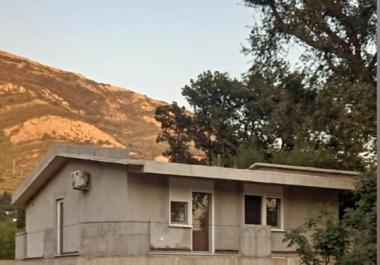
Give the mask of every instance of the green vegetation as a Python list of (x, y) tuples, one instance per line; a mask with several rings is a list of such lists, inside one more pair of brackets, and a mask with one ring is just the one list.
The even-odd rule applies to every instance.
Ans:
[(11, 206), (11, 196), (9, 193), (5, 193), (0, 196), (0, 259), (14, 259), (15, 251), (15, 236), (17, 232), (23, 230), (25, 225), (24, 209), (17, 209)]
[(359, 264), (372, 265), (376, 264), (376, 251), (377, 247), (376, 240), (376, 175), (372, 172), (363, 176), (354, 194), (356, 201), (354, 206), (346, 209), (342, 219), (339, 223), (323, 211), (318, 217), (308, 219), (303, 226), (297, 228), (287, 233), (285, 239), (289, 246), (295, 247), (303, 263), (309, 265), (315, 265), (330, 264), (333, 260), (339, 265), (354, 265)]
[[(338, 264), (376, 264), (376, 194), (376, 175), (371, 169), (375, 167), (376, 143), (376, 35), (376, 1), (332, 1), (328, 0), (308, 1), (245, 0), (247, 7), (254, 9), (257, 20), (250, 33), (248, 46), (242, 51), (253, 57), (252, 68), (239, 80), (232, 78), (226, 73), (205, 71), (181, 90), (192, 110), (192, 114), (175, 104), (157, 108), (155, 117), (161, 124), (161, 133), (156, 141), (169, 143), (169, 148), (164, 154), (172, 161), (189, 163), (216, 164), (223, 166), (245, 168), (255, 162), (266, 162), (361, 171), (366, 172), (354, 193), (342, 195), (340, 221), (329, 218), (324, 214), (306, 221), (304, 225), (287, 233), (286, 240), (290, 245), (295, 246), (304, 264), (314, 265), (327, 264), (334, 261)], [(291, 63), (287, 54), (290, 49), (301, 51), (300, 64)]]

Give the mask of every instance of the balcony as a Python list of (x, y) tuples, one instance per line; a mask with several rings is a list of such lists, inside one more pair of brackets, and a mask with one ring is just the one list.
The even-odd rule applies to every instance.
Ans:
[[(153, 222), (119, 221), (114, 222), (102, 222), (82, 223), (68, 226), (63, 229), (63, 248), (67, 254), (78, 253), (82, 256), (90, 257), (103, 256), (142, 256), (159, 254), (216, 255), (232, 255), (261, 258), (271, 257), (272, 245), (271, 239), (276, 239), (273, 235), (269, 226), (259, 225), (246, 225), (238, 226), (218, 225), (210, 226), (208, 238), (210, 252), (192, 252), (192, 226), (171, 226), (165, 223)], [(35, 258), (53, 258), (57, 256), (57, 228), (51, 228), (40, 232), (20, 233), (16, 235), (16, 259)]]

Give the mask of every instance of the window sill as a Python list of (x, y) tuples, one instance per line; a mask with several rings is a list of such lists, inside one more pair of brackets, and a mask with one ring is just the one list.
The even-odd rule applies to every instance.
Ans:
[(284, 229), (280, 228), (271, 228), (271, 231), (274, 232), (286, 232)]
[(171, 255), (186, 256), (243, 256), (239, 253), (221, 253), (203, 252), (184, 251), (159, 251), (155, 250), (149, 252), (148, 255), (155, 256)]
[(42, 256), (37, 256), (33, 257), (25, 257), (21, 259), (23, 260), (28, 260), (41, 259), (44, 257)]
[(169, 227), (180, 228), (192, 228), (192, 225), (186, 224), (169, 224)]
[(66, 253), (58, 254), (54, 256), (56, 258), (65, 257), (80, 256), (80, 252), (69, 252), (71, 253)]

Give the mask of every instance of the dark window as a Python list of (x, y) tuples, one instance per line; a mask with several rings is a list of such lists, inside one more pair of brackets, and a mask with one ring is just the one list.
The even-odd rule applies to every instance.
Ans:
[(171, 201), (171, 223), (178, 224), (187, 224), (187, 203), (185, 202)]
[(261, 224), (261, 213), (262, 197), (258, 196), (245, 195), (245, 224)]
[(272, 225), (270, 226), (280, 228), (280, 207), (281, 202), (280, 199), (276, 198), (267, 198), (266, 201), (267, 225)]

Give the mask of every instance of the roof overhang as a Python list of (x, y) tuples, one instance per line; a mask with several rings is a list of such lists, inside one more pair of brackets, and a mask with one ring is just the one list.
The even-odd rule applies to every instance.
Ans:
[(197, 165), (193, 165), (174, 163), (167, 163), (149, 160), (128, 159), (129, 150), (120, 148), (109, 148), (81, 145), (76, 145), (60, 144), (51, 149), (48, 153), (26, 178), (13, 194), (12, 199), (12, 204), (22, 205), (26, 203), (32, 196), (40, 190), (43, 186), (68, 159), (75, 159), (125, 165), (135, 172), (141, 173), (212, 179), (273, 184), (299, 186), (323, 188), (343, 190), (353, 190), (356, 182), (355, 176), (359, 176), (358, 172), (335, 170), (267, 164), (256, 164), (247, 169), (239, 169)]

